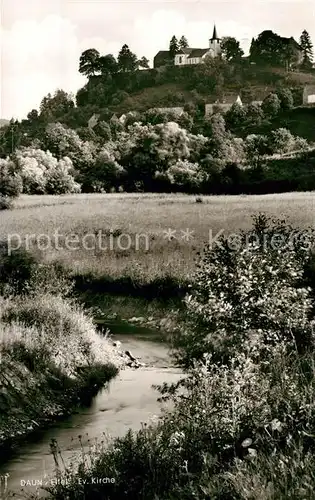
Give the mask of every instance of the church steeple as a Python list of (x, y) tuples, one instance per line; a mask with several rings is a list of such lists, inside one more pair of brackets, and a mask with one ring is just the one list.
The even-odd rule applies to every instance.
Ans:
[(219, 40), (218, 36), (217, 35), (216, 25), (214, 23), (214, 26), (213, 35), (211, 40)]

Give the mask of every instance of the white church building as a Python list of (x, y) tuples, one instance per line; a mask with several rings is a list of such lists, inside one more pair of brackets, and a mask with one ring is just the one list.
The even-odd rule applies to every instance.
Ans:
[(221, 39), (218, 38), (217, 33), (216, 26), (214, 26), (213, 35), (211, 39), (209, 39), (209, 47), (205, 49), (197, 48), (186, 48), (181, 50), (175, 57), (175, 65), (179, 65), (198, 64), (202, 63), (204, 59), (208, 56), (215, 58), (221, 54)]
[[(204, 49), (200, 48), (192, 48), (188, 47), (180, 50), (175, 56), (174, 64), (178, 66), (188, 65), (195, 64), (201, 64), (207, 56), (215, 58), (221, 55), (221, 39), (217, 35), (216, 25), (214, 26), (213, 35), (211, 39), (209, 39), (209, 47)], [(154, 58), (154, 68), (165, 65), (170, 59), (170, 51), (159, 51)]]

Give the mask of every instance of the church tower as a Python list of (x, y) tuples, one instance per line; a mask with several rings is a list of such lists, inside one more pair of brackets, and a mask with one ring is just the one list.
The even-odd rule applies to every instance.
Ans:
[(217, 35), (216, 25), (214, 24), (213, 36), (212, 37), (209, 41), (209, 45), (210, 53), (212, 57), (216, 57), (220, 55), (221, 53), (221, 40)]

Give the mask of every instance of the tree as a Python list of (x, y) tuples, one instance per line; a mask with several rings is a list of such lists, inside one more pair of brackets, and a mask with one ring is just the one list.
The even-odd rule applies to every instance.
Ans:
[(300, 44), (303, 54), (303, 60), (302, 65), (305, 67), (309, 67), (312, 65), (313, 57), (313, 46), (309, 33), (305, 30), (303, 30), (303, 31), (300, 38)]
[(149, 69), (149, 61), (144, 55), (138, 62), (138, 66), (141, 68), (145, 69)]
[(18, 197), (21, 193), (23, 189), (23, 185), (21, 177), (15, 166), (14, 162), (8, 158), (6, 159), (0, 159), (0, 202), (2, 197), (6, 197), (13, 198)]
[(286, 88), (281, 88), (283, 89), (279, 89), (276, 93), (279, 99), (280, 99), (281, 109), (285, 111), (287, 110), (291, 110), (294, 106), (294, 101), (293, 96), (291, 90)]
[(268, 139), (268, 145), (272, 153), (272, 154), (281, 153), (285, 153), (293, 150), (295, 145), (295, 141), (290, 131), (284, 128), (280, 128), (272, 131)]
[(50, 121), (56, 118), (58, 118), (67, 113), (74, 108), (74, 97), (61, 89), (57, 89), (53, 96), (49, 93), (48, 95), (43, 98), (40, 104), (40, 117), (47, 121)]
[(262, 104), (262, 109), (265, 114), (270, 117), (272, 117), (276, 116), (279, 112), (281, 108), (281, 103), (279, 98), (276, 94), (272, 93), (270, 93), (264, 100)]
[(250, 103), (246, 108), (246, 119), (247, 123), (251, 126), (256, 125), (260, 125), (264, 118), (264, 114), (262, 109), (260, 105), (257, 103)]
[(94, 76), (96, 72), (100, 71), (100, 53), (95, 49), (87, 49), (81, 54), (79, 64), (79, 72), (84, 75), (88, 77)]
[(99, 69), (102, 75), (111, 75), (116, 73), (118, 68), (117, 66), (117, 62), (115, 58), (112, 54), (108, 54), (99, 58)]
[(184, 35), (180, 38), (179, 43), (179, 48), (182, 49), (188, 48), (189, 46), (187, 38)]
[(127, 44), (124, 44), (118, 55), (118, 67), (121, 72), (132, 72), (136, 70), (137, 68), (137, 62), (138, 60), (136, 55), (130, 51), (130, 50)]
[(245, 140), (245, 149), (247, 161), (250, 165), (256, 168), (259, 166), (261, 158), (269, 152), (268, 145), (268, 141), (266, 136), (262, 135), (250, 134), (252, 135), (247, 136)]
[(237, 102), (232, 105), (230, 109), (226, 112), (225, 117), (226, 122), (229, 127), (239, 127), (245, 124), (246, 112), (242, 105), (241, 105)]
[(27, 115), (27, 119), (31, 122), (38, 120), (39, 117), (38, 112), (36, 109), (34, 109), (30, 111)]
[(239, 40), (238, 42), (234, 37), (226, 37), (222, 39), (221, 48), (222, 54), (228, 62), (229, 61), (240, 59), (244, 54), (244, 51), (241, 49)]
[(300, 47), (293, 37), (289, 38), (282, 37), (270, 30), (266, 30), (258, 35), (257, 39), (252, 40), (250, 51), (250, 59), (254, 62), (271, 65), (284, 65), (288, 68), (294, 63), (298, 62), (300, 50)]
[(170, 56), (173, 60), (175, 57), (175, 56), (179, 51), (179, 46), (178, 41), (176, 37), (177, 36), (173, 36), (171, 40), (170, 41), (169, 48)]

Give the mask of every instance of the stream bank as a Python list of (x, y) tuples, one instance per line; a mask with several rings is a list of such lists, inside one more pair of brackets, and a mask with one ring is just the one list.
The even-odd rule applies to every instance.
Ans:
[(132, 335), (124, 333), (120, 335), (116, 334), (112, 340), (120, 342), (122, 351), (127, 350), (144, 365), (137, 369), (127, 368), (122, 369), (117, 377), (111, 380), (107, 386), (97, 394), (89, 406), (82, 408), (75, 414), (44, 431), (38, 433), (34, 439), (18, 449), (14, 455), (4, 464), (0, 468), (0, 476), (7, 476), (7, 493), (11, 491), (17, 493), (24, 486), (25, 493), (32, 493), (39, 487), (50, 481), (49, 476), (53, 473), (54, 467), (53, 457), (50, 453), (50, 443), (52, 439), (56, 439), (61, 450), (63, 459), (67, 464), (82, 450), (82, 446), (88, 448), (91, 443), (112, 437), (123, 436), (129, 428), (136, 430), (140, 429), (143, 423), (157, 418), (163, 405), (157, 401), (159, 393), (151, 387), (154, 384), (158, 385), (164, 382), (172, 383), (178, 381), (182, 376), (182, 372), (172, 364), (169, 354), (169, 349), (165, 343), (154, 341), (150, 338), (151, 332), (146, 335), (141, 331), (138, 337), (134, 332)]

